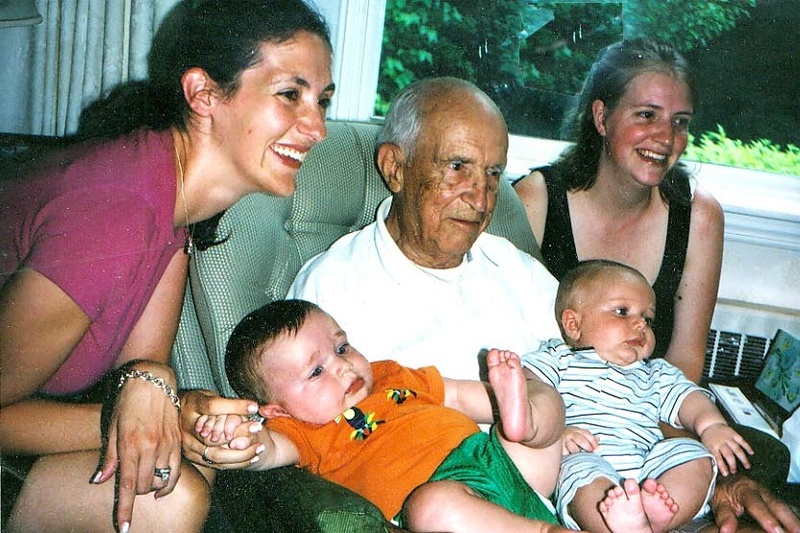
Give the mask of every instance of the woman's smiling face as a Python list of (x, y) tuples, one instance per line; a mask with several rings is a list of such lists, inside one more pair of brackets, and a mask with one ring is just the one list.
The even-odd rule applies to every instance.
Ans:
[(312, 33), (301, 31), (287, 41), (261, 44), (259, 63), (242, 73), (239, 86), (230, 98), (222, 100), (215, 108), (212, 119), (213, 137), (226, 153), (246, 192), (263, 192), (284, 196), (291, 194), (295, 188), (295, 179), (301, 164), (311, 147), (326, 137), (325, 115), (334, 91), (331, 74), (331, 50), (323, 39)]
[(601, 156), (600, 167), (612, 167), (617, 175), (629, 176), (638, 183), (648, 186), (658, 186), (668, 170), (675, 165), (687, 146), (688, 140), (688, 126), (693, 114), (693, 108), (690, 90), (685, 82), (670, 74), (661, 72), (647, 72), (638, 75), (631, 82), (615, 108), (609, 109), (598, 99), (593, 104), (595, 123), (599, 133), (606, 138), (606, 148)]

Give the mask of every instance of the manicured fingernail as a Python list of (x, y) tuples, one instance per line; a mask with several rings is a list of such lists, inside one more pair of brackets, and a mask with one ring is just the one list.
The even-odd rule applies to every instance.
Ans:
[(130, 523), (128, 522), (126, 522), (122, 524), (120, 531), (120, 533), (128, 533), (128, 532), (130, 528)]
[(248, 412), (254, 414), (258, 412), (258, 406), (254, 404), (250, 404), (248, 407)]
[(257, 433), (263, 430), (263, 425), (259, 424), (252, 424), (249, 428), (249, 432), (252, 433)]
[(90, 482), (92, 484), (98, 484), (99, 482), (99, 480), (102, 474), (102, 471), (97, 471), (91, 479)]
[(261, 458), (257, 455), (250, 460), (250, 464), (253, 464), (259, 461), (260, 459)]
[(265, 445), (261, 444), (263, 445), (258, 446), (256, 450), (256, 454), (260, 454), (264, 452), (265, 450)]

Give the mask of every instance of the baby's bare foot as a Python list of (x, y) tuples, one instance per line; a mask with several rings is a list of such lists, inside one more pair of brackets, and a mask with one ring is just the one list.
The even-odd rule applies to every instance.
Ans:
[(534, 437), (534, 433), (531, 409), (528, 399), (526, 377), (523, 371), (519, 357), (514, 352), (491, 349), (487, 356), (487, 361), (489, 380), (496, 399), (502, 425), (502, 432), (504, 437), (511, 442), (526, 442)]
[(643, 507), (654, 533), (662, 533), (670, 528), (672, 519), (679, 510), (679, 506), (670, 496), (666, 488), (654, 479), (648, 478), (642, 484), (641, 489), (641, 498)]
[(606, 497), (600, 502), (598, 508), (608, 528), (614, 533), (653, 533), (643, 506), (640, 490), (637, 482), (632, 479), (626, 479), (621, 487), (613, 487), (606, 493)]

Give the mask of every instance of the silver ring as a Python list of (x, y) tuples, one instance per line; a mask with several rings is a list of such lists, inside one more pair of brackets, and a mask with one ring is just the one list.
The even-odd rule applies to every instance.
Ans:
[(209, 450), (209, 446), (206, 446), (205, 449), (202, 454), (202, 459), (208, 464), (214, 464), (214, 462), (210, 459), (207, 457), (207, 453)]
[(164, 484), (169, 482), (170, 477), (171, 473), (171, 469), (169, 468), (155, 468), (154, 473), (155, 476), (160, 478)]

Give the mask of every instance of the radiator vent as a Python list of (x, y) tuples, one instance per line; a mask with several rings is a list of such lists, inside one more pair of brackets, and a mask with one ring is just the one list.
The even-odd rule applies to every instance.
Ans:
[(703, 374), (704, 379), (724, 380), (734, 378), (750, 379), (755, 380), (760, 372), (764, 364), (764, 359), (771, 343), (770, 339), (738, 333), (721, 331), (711, 329), (708, 334), (706, 346), (706, 355)]

